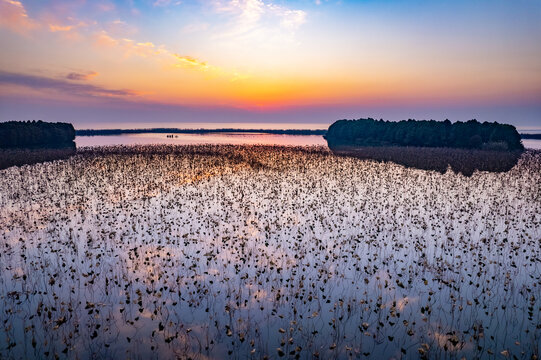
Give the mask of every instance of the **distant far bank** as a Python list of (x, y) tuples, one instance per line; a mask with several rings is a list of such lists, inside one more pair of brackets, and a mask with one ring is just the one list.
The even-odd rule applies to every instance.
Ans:
[[(473, 139), (471, 131), (451, 131), (447, 134), (447, 128), (451, 124), (445, 124), (444, 130), (435, 132), (441, 139), (436, 138), (422, 126), (417, 130), (418, 125), (437, 125), (430, 122), (410, 122), (403, 136), (410, 142), (403, 144), (396, 144), (390, 141), (402, 136), (395, 136), (393, 129), (381, 129), (375, 133), (369, 127), (360, 132), (356, 125), (352, 131), (343, 130), (333, 134), (326, 129), (310, 128), (247, 128), (232, 126), (225, 128), (173, 128), (165, 127), (134, 129), (97, 129), (75, 130), (70, 123), (48, 123), (41, 121), (28, 121), (20, 122), (12, 121), (0, 123), (0, 169), (15, 165), (20, 165), (66, 158), (76, 154), (76, 148), (122, 145), (166, 144), (179, 145), (212, 144), (292, 146), (323, 146), (358, 157), (384, 161), (394, 161), (409, 166), (424, 168), (436, 168), (440, 171), (446, 170), (449, 163), (463, 163), (465, 151), (454, 151), (450, 160), (446, 149), (453, 144), (448, 140), (466, 139), (465, 146), (477, 145), (482, 149), (485, 143), (497, 142), (508, 138), (494, 129)], [(522, 138), (523, 146), (529, 149), (541, 149), (541, 134), (518, 134), (515, 129), (515, 137)], [(492, 162), (488, 163), (485, 158), (488, 153), (482, 153), (479, 169), (493, 170)], [(424, 145), (417, 142), (429, 141), (426, 145), (445, 144), (439, 149), (417, 148)], [(494, 153), (493, 157), (500, 163), (505, 155)], [(395, 126), (386, 122), (377, 121), (377, 125)], [(376, 133), (381, 134), (383, 144), (377, 144), (378, 137)], [(340, 149), (340, 143), (344, 141), (349, 142), (344, 149)], [(468, 167), (463, 173), (472, 173)], [(436, 158), (441, 158), (440, 162), (434, 162)], [(451, 165), (454, 170), (461, 168)], [(514, 154), (508, 154), (514, 160)], [(359, 122), (349, 122), (353, 125)]]
[(521, 138), (524, 139), (541, 140), (541, 133), (532, 134), (526, 133), (520, 133)]
[[(277, 127), (278, 124), (274, 124), (275, 127), (269, 128), (255, 128), (243, 127), (241, 123), (234, 126), (219, 128), (196, 127), (178, 128), (169, 127), (143, 128), (92, 129), (74, 129), (72, 125), (67, 123), (49, 123), (40, 121), (18, 121), (0, 122), (0, 147), (10, 147), (44, 145), (40, 142), (52, 143), (61, 142), (69, 142), (73, 141), (74, 137), (126, 135), (147, 134), (187, 134), (198, 135), (227, 133), (246, 134), (296, 135), (307, 136), (305, 135), (322, 136), (327, 136), (328, 129), (315, 127), (311, 128), (293, 128), (284, 123), (284, 128)], [(541, 140), (541, 133), (523, 132), (519, 134), (521, 139), (537, 140)], [(29, 135), (29, 131), (44, 131), (49, 132), (51, 128), (62, 127), (55, 130), (53, 135), (41, 136)], [(58, 134), (61, 130), (63, 134)]]
[[(76, 136), (105, 136), (112, 135), (135, 134), (201, 134), (224, 133), (268, 134), (283, 135), (313, 135), (326, 136), (328, 129), (257, 129), (237, 128), (195, 129), (173, 128), (147, 128), (145, 129), (85, 129), (75, 130)], [(524, 139), (541, 140), (541, 133), (520, 133), (520, 137)]]

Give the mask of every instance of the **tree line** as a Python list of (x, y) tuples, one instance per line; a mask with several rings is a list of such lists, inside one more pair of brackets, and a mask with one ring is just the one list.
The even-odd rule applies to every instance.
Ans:
[(521, 138), (526, 139), (532, 139), (541, 140), (541, 133), (537, 134), (526, 133), (522, 133), (521, 136)]
[(443, 121), (427, 120), (416, 121), (412, 119), (395, 122), (369, 118), (354, 120), (338, 120), (329, 127), (326, 137), (330, 147), (343, 146), (404, 146), (427, 147), (441, 147), (471, 149), (498, 150), (524, 150), (520, 135), (513, 125), (485, 122), (481, 123), (474, 119), (466, 122), (459, 121), (454, 123), (448, 120)]
[(73, 125), (68, 123), (53, 123), (31, 120), (33, 121), (12, 121), (0, 123), (0, 148), (25, 148), (48, 147), (74, 147), (75, 131)]

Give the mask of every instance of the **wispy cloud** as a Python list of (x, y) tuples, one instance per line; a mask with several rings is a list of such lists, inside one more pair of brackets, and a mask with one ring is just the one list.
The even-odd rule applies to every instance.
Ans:
[(263, 27), (276, 30), (278, 28), (284, 29), (290, 31), (294, 31), (306, 22), (307, 13), (302, 10), (292, 9), (283, 5), (276, 4), (271, 1), (255, 0), (231, 0), (227, 1), (221, 0), (217, 0), (213, 3), (215, 10), (219, 13), (227, 13), (234, 17), (230, 24), (232, 29), (222, 35), (226, 36), (241, 35), (246, 33)]
[(90, 71), (88, 72), (83, 73), (73, 72), (69, 73), (66, 75), (66, 79), (71, 80), (80, 81), (84, 81), (89, 80), (98, 75), (98, 73), (94, 71)]
[(282, 27), (291, 30), (295, 30), (305, 23), (307, 15), (305, 11), (301, 10), (292, 10), (281, 6), (275, 5), (268, 5), (274, 14), (278, 15), (281, 19), (280, 23)]
[(104, 30), (103, 30), (94, 34), (94, 44), (100, 47), (106, 47), (104, 48), (114, 47), (118, 45), (119, 41), (111, 36)]
[(0, 0), (0, 27), (4, 27), (14, 32), (25, 34), (33, 32), (41, 31), (45, 29), (54, 33), (61, 33), (72, 38), (79, 37), (77, 30), (95, 24), (77, 20), (71, 17), (61, 18), (54, 14), (49, 13), (41, 14), (41, 17), (35, 18), (30, 17), (24, 5), (20, 1), (12, 0)]
[(134, 40), (124, 38), (119, 41), (120, 46), (122, 47), (125, 52), (127, 56), (133, 55), (137, 55), (143, 57), (149, 57), (159, 55), (164, 52), (161, 47), (156, 47), (156, 45), (151, 42), (138, 42)]
[(68, 21), (62, 22), (55, 22), (57, 23), (52, 22), (48, 24), (48, 27), (49, 31), (54, 32), (71, 32), (76, 30), (80, 28), (88, 27), (90, 25), (89, 24), (83, 21), (74, 21), (74, 19), (70, 18), (66, 20)]
[(205, 31), (209, 28), (209, 24), (204, 22), (194, 22), (196, 23), (191, 23), (187, 25), (182, 28), (182, 33), (186, 34), (195, 33), (203, 31)]
[(103, 25), (104, 30), (105, 30), (110, 34), (114, 36), (127, 37), (135, 35), (138, 31), (137, 27), (129, 24), (125, 21), (120, 19), (115, 19), (115, 20), (108, 22)]
[(103, 2), (99, 2), (95, 4), (96, 8), (103, 12), (110, 12), (116, 9), (115, 5), (112, 2), (104, 1)]
[(182, 4), (182, 1), (176, 0), (177, 1), (171, 0), (155, 0), (153, 4), (153, 6), (158, 7), (164, 7), (168, 6), (172, 4), (174, 5), (178, 5)]
[[(92, 42), (99, 47), (110, 49), (114, 48), (122, 51), (126, 57), (137, 56), (152, 59), (159, 62), (163, 65), (205, 72), (236, 79), (241, 79), (246, 77), (233, 71), (224, 71), (217, 66), (213, 66), (204, 61), (189, 55), (179, 55), (162, 45), (158, 45), (148, 41), (139, 41), (126, 37), (134, 34), (138, 31), (134, 27), (119, 19), (103, 24), (99, 24), (95, 21), (91, 22), (82, 21), (70, 16), (64, 18), (49, 14), (35, 18), (29, 16), (23, 4), (16, 0), (0, 0), (0, 25), (18, 33), (28, 33), (46, 30), (52, 33), (56, 33), (65, 38), (73, 40), (86, 40)], [(244, 8), (242, 17), (249, 22), (248, 18), (253, 16), (256, 22), (258, 17), (250, 14), (255, 11), (250, 6), (259, 7), (258, 1), (250, 5), (255, 0), (245, 0), (239, 5), (233, 0), (228, 6)], [(94, 4), (102, 11), (110, 11), (114, 10), (114, 3), (104, 1)], [(80, 76), (73, 72), (71, 80), (81, 80), (91, 78)], [(283, 8), (265, 5), (268, 11), (278, 12)], [(158, 5), (178, 4), (178, 1), (161, 1)]]
[(113, 98), (124, 98), (139, 95), (136, 91), (125, 89), (110, 89), (95, 85), (78, 83), (65, 80), (28, 74), (16, 73), (0, 71), (0, 84), (4, 84), (21, 86), (37, 90), (44, 90), (42, 89), (53, 90), (70, 95)]
[(151, 42), (138, 42), (132, 39), (124, 38), (116, 38), (112, 36), (104, 30), (102, 30), (94, 35), (94, 42), (96, 46), (110, 48), (115, 47), (123, 50), (125, 56), (129, 56), (136, 55), (142, 57), (150, 57), (162, 55), (172, 55), (162, 46), (157, 46)]
[(173, 54), (174, 56), (178, 61), (177, 67), (194, 67), (206, 70), (207, 69), (209, 69), (209, 65), (205, 62), (196, 59), (190, 56), (182, 56), (177, 54)]
[(52, 32), (60, 32), (69, 31), (73, 29), (73, 26), (69, 25), (63, 25), (49, 24), (49, 30)]
[(116, 38), (107, 33), (104, 29), (95, 35), (94, 42), (97, 46), (111, 48), (116, 48), (122, 50), (125, 56), (138, 56), (155, 60), (160, 61), (166, 64), (168, 63), (175, 67), (205, 72), (214, 75), (227, 77), (234, 81), (247, 78), (247, 76), (234, 71), (226, 71), (217, 66), (212, 65), (205, 61), (189, 55), (181, 55), (172, 51), (161, 45), (158, 46), (151, 42), (138, 42), (134, 40), (125, 38)]
[(0, 0), (0, 26), (5, 27), (15, 32), (22, 33), (26, 33), (30, 31), (39, 27), (39, 23), (33, 20), (29, 17), (25, 8), (20, 1), (10, 0)]

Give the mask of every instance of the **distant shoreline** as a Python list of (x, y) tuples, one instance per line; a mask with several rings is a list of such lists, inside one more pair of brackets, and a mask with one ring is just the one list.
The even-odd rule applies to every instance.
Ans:
[(168, 128), (150, 128), (148, 129), (92, 129), (76, 130), (76, 136), (103, 136), (129, 134), (142, 134), (146, 133), (157, 134), (198, 134), (221, 133), (259, 133), (281, 135), (325, 135), (328, 131), (325, 129), (238, 129), (232, 128), (210, 129), (190, 129)]
[[(322, 136), (326, 135), (327, 131), (326, 129), (247, 129), (229, 128), (207, 129), (191, 129), (169, 128), (147, 128), (145, 129), (86, 129), (76, 130), (76, 136), (107, 136), (129, 134), (143, 134), (147, 133), (152, 134), (200, 134), (223, 133), (242, 133), (253, 134), (258, 133), (280, 135), (317, 135)], [(520, 137), (523, 139), (536, 139), (541, 140), (541, 134), (531, 133), (520, 133)]]
[(522, 139), (536, 139), (541, 140), (541, 133), (531, 134), (533, 133), (521, 133), (520, 135)]

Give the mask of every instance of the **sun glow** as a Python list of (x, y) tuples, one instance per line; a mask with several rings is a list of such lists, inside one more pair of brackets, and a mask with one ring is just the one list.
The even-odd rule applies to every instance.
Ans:
[[(541, 48), (535, 38), (541, 33), (541, 26), (532, 14), (541, 11), (540, 7), (483, 4), (484, 16), (481, 28), (476, 17), (465, 15), (469, 5), (461, 0), (454, 5), (429, 4), (416, 12), (412, 19), (403, 16), (406, 7), (392, 1), (389, 5), (393, 11), (387, 13), (377, 5), (346, 1), (339, 4), (321, 1), (308, 4), (295, 1), (287, 4), (272, 0), (221, 0), (206, 3), (161, 1), (148, 5), (125, 4), (118, 2), (98, 3), (47, 1), (40, 5), (26, 1), (0, 0), (0, 40), (4, 52), (0, 67), (0, 93), (3, 105), (52, 100), (59, 106), (93, 103), (97, 110), (111, 106), (110, 97), (116, 98), (115, 107), (128, 108), (136, 103), (157, 107), (222, 107), (260, 112), (291, 109), (328, 107), (327, 114), (340, 112), (333, 110), (346, 107), (359, 109), (401, 107), (422, 109), (437, 106), (461, 107), (498, 105), (532, 107), (541, 99)], [(460, 24), (452, 30), (445, 30), (443, 25)], [(539, 115), (538, 109), (527, 116)], [(518, 16), (507, 17), (507, 12)]]

